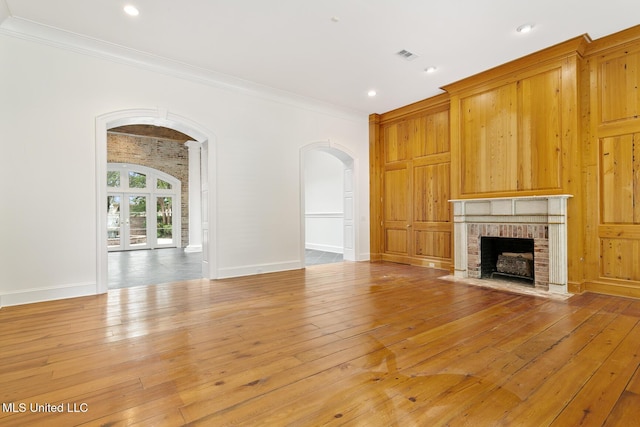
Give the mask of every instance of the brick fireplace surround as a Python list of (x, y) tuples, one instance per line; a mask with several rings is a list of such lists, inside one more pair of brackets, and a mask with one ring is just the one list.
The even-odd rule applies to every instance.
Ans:
[(535, 288), (553, 293), (567, 294), (567, 239), (566, 216), (568, 195), (452, 200), (454, 209), (455, 269), (455, 277), (466, 278), (481, 278), (481, 265), (480, 242), (482, 236), (493, 237), (524, 238), (534, 239), (534, 266)]

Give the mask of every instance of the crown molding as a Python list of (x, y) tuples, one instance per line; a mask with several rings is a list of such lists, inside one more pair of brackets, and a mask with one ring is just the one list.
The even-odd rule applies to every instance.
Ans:
[[(4, 0), (0, 0), (0, 34), (22, 39), (109, 61), (143, 69), (233, 92), (260, 98), (350, 120), (363, 121), (369, 113), (361, 112), (252, 82), (228, 75), (126, 47), (31, 21), (11, 16)], [(4, 7), (8, 16), (2, 21)]]

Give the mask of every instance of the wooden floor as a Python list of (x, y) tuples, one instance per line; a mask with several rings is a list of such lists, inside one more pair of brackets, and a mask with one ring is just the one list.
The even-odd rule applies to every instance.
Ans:
[(640, 301), (593, 294), (578, 295), (563, 301), (503, 292), (439, 279), (443, 272), (397, 264), (344, 263), (308, 267), (302, 270), (210, 282), (198, 280), (139, 288), (115, 289), (104, 295), (4, 308), (0, 309), (0, 426), (169, 426), (190, 425), (295, 426), (344, 425), (367, 426), (519, 426), (640, 426)]

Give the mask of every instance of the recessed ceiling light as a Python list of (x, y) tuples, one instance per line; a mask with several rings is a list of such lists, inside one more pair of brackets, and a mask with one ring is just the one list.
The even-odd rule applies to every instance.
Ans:
[(533, 24), (524, 24), (515, 29), (520, 33), (526, 33), (531, 32), (534, 26)]
[(431, 66), (425, 69), (426, 74), (427, 73), (434, 73), (437, 69), (437, 67), (433, 66)]
[(139, 15), (139, 11), (135, 6), (131, 5), (126, 5), (124, 8), (125, 13), (126, 13), (131, 16), (137, 16)]
[(369, 97), (375, 97), (377, 94), (378, 93), (374, 90), (369, 90), (367, 94), (368, 94)]

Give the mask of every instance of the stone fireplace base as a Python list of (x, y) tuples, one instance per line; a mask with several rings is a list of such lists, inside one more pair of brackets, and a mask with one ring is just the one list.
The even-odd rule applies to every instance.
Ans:
[(567, 294), (567, 253), (566, 210), (568, 195), (551, 196), (451, 200), (454, 205), (455, 276), (462, 278), (480, 278), (481, 263), (480, 242), (482, 236), (494, 237), (529, 238), (534, 239), (534, 255), (535, 287), (541, 290), (563, 294)]

